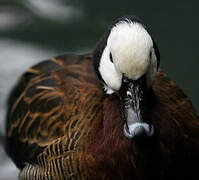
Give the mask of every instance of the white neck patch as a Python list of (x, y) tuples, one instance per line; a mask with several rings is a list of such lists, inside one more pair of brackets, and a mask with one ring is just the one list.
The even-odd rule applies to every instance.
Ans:
[[(122, 21), (117, 24), (113, 27), (107, 40), (107, 45), (104, 50), (101, 58), (99, 66), (99, 70), (103, 79), (106, 83), (107, 87), (113, 90), (119, 90), (121, 86), (122, 74), (125, 74), (129, 78), (135, 80), (139, 78), (147, 72), (151, 63), (150, 60), (150, 52), (153, 46), (153, 41), (148, 33), (141, 24), (134, 22), (130, 22)], [(113, 64), (110, 60), (110, 52), (113, 58)]]

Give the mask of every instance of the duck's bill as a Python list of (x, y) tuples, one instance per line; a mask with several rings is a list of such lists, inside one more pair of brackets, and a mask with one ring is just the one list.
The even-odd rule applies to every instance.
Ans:
[(153, 135), (154, 133), (154, 129), (153, 124), (152, 126), (150, 122), (147, 122), (146, 110), (146, 106), (147, 102), (146, 103), (147, 95), (147, 90), (145, 78), (141, 78), (137, 80), (131, 80), (123, 75), (122, 84), (122, 86), (119, 92), (121, 100), (121, 106), (122, 114), (124, 121), (124, 134), (127, 138), (144, 137), (149, 137)]

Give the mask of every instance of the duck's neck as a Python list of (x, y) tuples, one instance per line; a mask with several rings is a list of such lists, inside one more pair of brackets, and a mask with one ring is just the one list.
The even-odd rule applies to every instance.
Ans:
[(138, 179), (143, 176), (144, 177), (152, 177), (156, 176), (156, 170), (158, 169), (159, 153), (158, 143), (156, 143), (156, 140), (145, 143), (138, 144), (133, 140), (128, 139), (124, 136), (123, 131), (123, 125), (124, 123), (122, 119), (120, 107), (120, 102), (119, 97), (113, 94), (105, 98), (103, 105), (103, 118), (91, 134), (91, 141), (90, 145), (89, 150), (95, 160), (90, 169), (93, 175), (101, 178), (98, 179)]
[(118, 151), (121, 149), (126, 148), (129, 146), (131, 146), (131, 142), (127, 139), (126, 138), (123, 133), (123, 122), (121, 114), (119, 97), (114, 94), (105, 98), (104, 102), (103, 103), (103, 120), (101, 130), (102, 131), (98, 134), (102, 137), (100, 138), (103, 142), (104, 143), (100, 145), (101, 149), (104, 149), (107, 153), (107, 149), (109, 149), (110, 153), (113, 153)]
[[(92, 142), (90, 146), (90, 151), (95, 159), (95, 163), (94, 167), (100, 171), (100, 178), (104, 174), (104, 178), (111, 179), (117, 179), (118, 175), (123, 176), (125, 171), (125, 176), (128, 177), (129, 172), (131, 175), (135, 167), (133, 156), (133, 149), (131, 141), (124, 136), (123, 131), (123, 121), (121, 117), (120, 104), (119, 98), (115, 95), (111, 95), (106, 97), (103, 103), (103, 119), (98, 127), (93, 131), (92, 135)], [(132, 174), (131, 177), (132, 179)]]

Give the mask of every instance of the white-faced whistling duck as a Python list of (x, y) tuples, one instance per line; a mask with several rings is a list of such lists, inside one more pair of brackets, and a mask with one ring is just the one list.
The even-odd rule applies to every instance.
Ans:
[(160, 57), (158, 47), (145, 26), (139, 19), (133, 16), (124, 16), (114, 21), (97, 45), (92, 55), (63, 55), (42, 62), (34, 66), (25, 72), (12, 92), (8, 101), (6, 148), (8, 154), (20, 170), (19, 179), (28, 180), (60, 179), (73, 180), (140, 180), (199, 179), (199, 118), (190, 101), (180, 88), (165, 75), (159, 68)]

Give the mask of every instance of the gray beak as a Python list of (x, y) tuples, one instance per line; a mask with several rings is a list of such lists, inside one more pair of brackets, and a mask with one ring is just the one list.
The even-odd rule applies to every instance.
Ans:
[(119, 92), (120, 97), (121, 101), (121, 106), (122, 114), (124, 121), (124, 134), (127, 138), (144, 137), (149, 137), (153, 135), (154, 133), (154, 129), (153, 124), (152, 126), (150, 122), (147, 122), (147, 113), (146, 109), (147, 109), (146, 105), (147, 95), (147, 89), (146, 80), (144, 76), (141, 78), (137, 80), (131, 80), (127, 77), (124, 74), (122, 80), (122, 85)]

